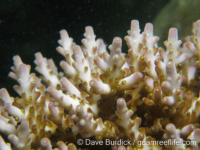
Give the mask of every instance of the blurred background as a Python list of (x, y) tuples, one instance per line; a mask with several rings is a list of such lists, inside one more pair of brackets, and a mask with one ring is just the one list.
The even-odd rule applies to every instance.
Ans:
[[(55, 49), (58, 45), (57, 41), (59, 38), (59, 31), (62, 29), (66, 29), (71, 37), (73, 38), (75, 43), (80, 44), (85, 30), (85, 26), (89, 25), (93, 27), (97, 38), (102, 38), (107, 45), (111, 44), (114, 37), (118, 36), (123, 39), (127, 34), (127, 32), (130, 28), (130, 23), (132, 19), (137, 19), (140, 23), (140, 28), (143, 32), (144, 26), (148, 21), (154, 23), (154, 35), (158, 35), (161, 39), (158, 46), (163, 46), (162, 44), (167, 38), (168, 31), (170, 27), (177, 27), (179, 31), (180, 40), (184, 40), (184, 37), (191, 34), (192, 24), (195, 20), (200, 19), (200, 13), (199, 9), (200, 5), (200, 0), (59, 0), (55, 1), (37, 0), (1, 0), (0, 3), (0, 88), (6, 87), (12, 96), (17, 96), (17, 95), (12, 88), (17, 82), (7, 77), (8, 74), (13, 63), (12, 57), (15, 55), (20, 55), (24, 63), (31, 64), (32, 67), (31, 72), (35, 72), (34, 57), (34, 53), (41, 51), (45, 58), (52, 58), (59, 69), (59, 62), (64, 59), (61, 55), (57, 53)], [(127, 52), (128, 49), (123, 40), (123, 52)]]

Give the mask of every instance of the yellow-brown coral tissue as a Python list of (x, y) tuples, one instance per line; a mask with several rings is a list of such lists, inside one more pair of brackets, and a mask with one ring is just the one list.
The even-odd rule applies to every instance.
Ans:
[(17, 81), (19, 84), (14, 86), (14, 90), (18, 93), (19, 97), (11, 97), (5, 88), (0, 89), (0, 132), (8, 136), (9, 142), (7, 144), (1, 135), (0, 138), (0, 150), (10, 150), (14, 149), (21, 150), (66, 150), (89, 149), (136, 150), (159, 150), (163, 149), (170, 150), (200, 150), (200, 132), (199, 126), (200, 112), (200, 101), (198, 89), (200, 62), (200, 19), (193, 24), (192, 36), (186, 38), (186, 42), (182, 43), (178, 38), (178, 32), (176, 28), (169, 29), (168, 39), (164, 42), (165, 48), (160, 48), (157, 43), (160, 38), (153, 35), (153, 24), (147, 23), (141, 34), (138, 20), (132, 20), (130, 29), (127, 36), (124, 39), (128, 47), (128, 54), (122, 53), (122, 40), (119, 36), (114, 38), (112, 44), (108, 46), (108, 50), (102, 39), (97, 40), (92, 27), (88, 25), (85, 29), (85, 37), (82, 41), (82, 46), (76, 45), (69, 36), (66, 30), (61, 30), (59, 44), (56, 50), (66, 59), (59, 64), (64, 71), (59, 73), (52, 59), (47, 59), (39, 52), (35, 54), (35, 62), (36, 66), (35, 70), (42, 75), (38, 78), (35, 73), (30, 72), (31, 66), (23, 63), (19, 55), (13, 57), (14, 66), (8, 76)]

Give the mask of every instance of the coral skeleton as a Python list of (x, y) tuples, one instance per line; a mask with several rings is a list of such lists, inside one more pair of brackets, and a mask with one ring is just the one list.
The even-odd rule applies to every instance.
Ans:
[[(59, 63), (64, 72), (59, 72), (52, 59), (47, 59), (39, 52), (35, 54), (35, 62), (36, 66), (35, 70), (41, 74), (39, 78), (35, 73), (31, 73), (31, 66), (24, 63), (19, 56), (14, 56), (13, 61), (14, 65), (11, 70), (8, 76), (19, 83), (13, 87), (20, 97), (11, 97), (7, 90), (3, 87), (0, 91), (0, 129), (1, 135), (7, 135), (8, 141), (0, 135), (0, 150), (66, 150), (89, 149), (136, 150), (159, 150), (163, 149), (170, 150), (199, 150), (200, 134), (199, 124), (200, 116), (200, 99), (198, 89), (200, 74), (199, 76), (200, 64), (200, 19), (193, 23), (193, 34), (187, 37), (183, 44), (178, 38), (178, 30), (174, 28), (169, 29), (168, 40), (164, 41), (165, 49), (158, 46), (159, 37), (153, 35), (153, 24), (147, 23), (141, 34), (138, 20), (132, 20), (130, 29), (127, 36), (124, 39), (128, 47), (128, 54), (122, 53), (122, 40), (119, 36), (114, 38), (112, 44), (108, 46), (108, 50), (102, 39), (95, 40), (96, 36), (92, 27), (88, 25), (85, 29), (84, 38), (82, 41), (82, 46), (76, 45), (65, 30), (60, 31), (61, 39), (57, 41), (60, 45), (56, 49), (63, 57), (64, 60)], [(106, 144), (107, 139), (111, 141), (111, 144)], [(90, 144), (86, 144), (86, 140), (90, 140)], [(129, 140), (129, 144), (122, 143)], [(169, 142), (174, 140), (176, 144)]]

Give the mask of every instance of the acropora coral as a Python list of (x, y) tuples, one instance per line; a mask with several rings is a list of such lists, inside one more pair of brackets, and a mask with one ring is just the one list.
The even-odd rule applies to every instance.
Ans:
[[(95, 40), (96, 36), (92, 27), (88, 25), (85, 29), (85, 37), (82, 41), (82, 46), (76, 45), (69, 36), (66, 30), (61, 30), (59, 44), (56, 50), (66, 59), (59, 63), (64, 72), (59, 72), (52, 59), (47, 59), (39, 52), (35, 54), (35, 62), (36, 66), (35, 70), (42, 75), (38, 78), (35, 73), (30, 73), (31, 66), (22, 62), (20, 56), (13, 56), (14, 65), (8, 76), (17, 81), (19, 85), (14, 85), (14, 90), (18, 93), (19, 97), (11, 97), (5, 88), (0, 89), (0, 132), (7, 134), (10, 143), (6, 143), (4, 139), (0, 135), (0, 150), (9, 150), (13, 149), (22, 150), (53, 150), (99, 149), (128, 150), (158, 150), (162, 149), (173, 150), (199, 150), (200, 134), (199, 124), (200, 116), (200, 100), (198, 87), (199, 83), (200, 55), (200, 19), (193, 24), (192, 35), (187, 37), (183, 44), (178, 38), (178, 32), (176, 28), (170, 28), (168, 38), (164, 43), (166, 48), (160, 48), (157, 43), (160, 38), (153, 35), (153, 24), (147, 23), (144, 30), (141, 34), (138, 20), (132, 20), (130, 29), (127, 36), (124, 39), (128, 47), (128, 54), (122, 53), (122, 40), (119, 36), (114, 38), (112, 44), (108, 46), (109, 52), (102, 39)], [(172, 144), (173, 140), (177, 144)]]

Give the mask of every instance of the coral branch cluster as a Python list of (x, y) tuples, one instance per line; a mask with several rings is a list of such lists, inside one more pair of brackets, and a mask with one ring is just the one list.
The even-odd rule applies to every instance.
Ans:
[[(128, 47), (128, 54), (122, 53), (122, 40), (119, 36), (114, 38), (112, 44), (108, 46), (109, 52), (107, 52), (106, 46), (101, 38), (96, 41), (93, 28), (89, 26), (85, 28), (85, 37), (82, 41), (82, 46), (76, 45), (65, 30), (60, 31), (61, 39), (57, 42), (61, 45), (56, 50), (66, 59), (59, 63), (64, 72), (59, 72), (52, 59), (46, 59), (40, 52), (36, 53), (34, 63), (38, 66), (34, 69), (42, 75), (38, 78), (35, 73), (30, 73), (31, 69), (30, 65), (24, 64), (19, 56), (13, 56), (14, 65), (8, 76), (17, 81), (19, 85), (14, 85), (14, 90), (18, 93), (19, 97), (11, 97), (5, 88), (0, 89), (0, 132), (8, 136), (10, 143), (6, 143), (4, 139), (0, 135), (0, 149), (5, 150), (17, 149), (18, 150), (29, 150), (33, 149), (50, 150), (67, 150), (86, 149), (86, 145), (77, 144), (77, 140), (82, 139), (86, 139), (98, 141), (104, 141), (108, 139), (112, 141), (127, 140), (131, 141), (131, 145), (116, 144), (102, 145), (102, 149), (116, 149), (123, 150), (127, 149), (144, 150), (156, 150), (165, 149), (172, 150), (199, 149), (200, 135), (199, 123), (200, 115), (200, 100), (198, 92), (198, 88), (200, 64), (200, 19), (193, 24), (193, 35), (186, 38), (186, 42), (182, 44), (178, 37), (178, 32), (176, 28), (171, 28), (169, 31), (168, 40), (163, 43), (167, 49), (159, 48), (157, 43), (160, 38), (153, 35), (153, 24), (147, 23), (144, 30), (141, 34), (138, 20), (132, 20), (130, 29), (127, 36), (124, 38)], [(165, 142), (170, 140), (174, 140), (180, 144), (155, 144), (156, 140)], [(95, 145), (89, 145), (88, 149), (94, 149)], [(184, 141), (191, 141), (187, 145)]]

